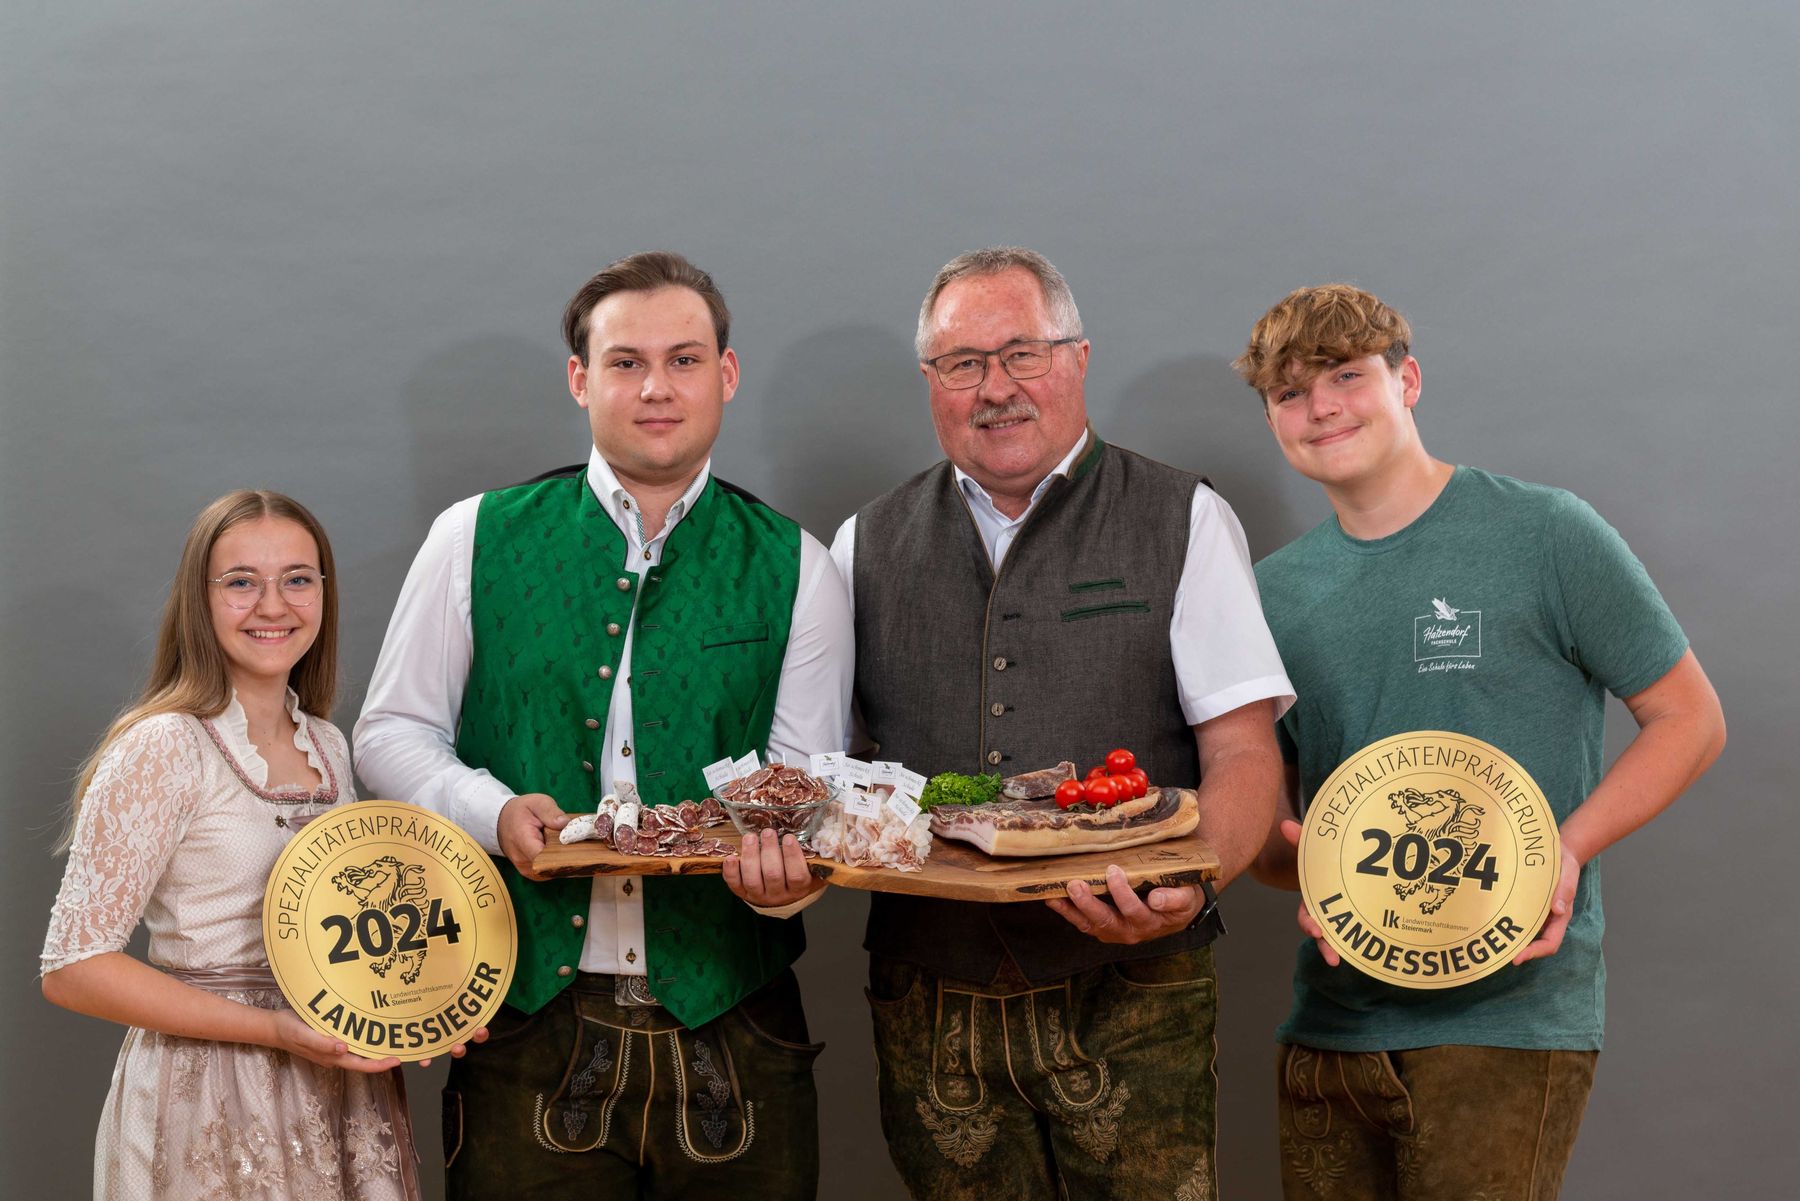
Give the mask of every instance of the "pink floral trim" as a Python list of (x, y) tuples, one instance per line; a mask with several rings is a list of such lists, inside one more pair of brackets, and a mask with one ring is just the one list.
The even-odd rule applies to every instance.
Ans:
[(271, 791), (258, 786), (248, 776), (210, 719), (201, 718), (201, 724), (240, 782), (255, 795), (266, 802), (278, 805), (302, 805), (312, 803), (334, 804), (339, 798), (339, 787), (329, 756), (320, 751), (309, 727), (305, 733), (314, 755), (322, 767), (326, 787), (309, 791), (288, 790), (282, 791)]

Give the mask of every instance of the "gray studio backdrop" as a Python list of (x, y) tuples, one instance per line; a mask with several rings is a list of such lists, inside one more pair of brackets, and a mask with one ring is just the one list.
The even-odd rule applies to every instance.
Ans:
[[(744, 384), (728, 411), (716, 468), (828, 537), (845, 514), (937, 457), (909, 338), (919, 295), (945, 258), (981, 243), (1018, 242), (1044, 250), (1071, 279), (1094, 343), (1089, 402), (1102, 435), (1213, 477), (1264, 555), (1326, 514), (1318, 492), (1289, 474), (1228, 363), (1262, 309), (1296, 284), (1349, 278), (1396, 302), (1416, 320), (1425, 437), (1441, 456), (1576, 489), (1611, 519), (1651, 567), (1723, 696), (1732, 730), (1726, 758), (1676, 809), (1607, 858), (1609, 1037), (1566, 1194), (1578, 1198), (1759, 1196), (1795, 1174), (1792, 751), (1796, 536), (1795, 293), (1800, 31), (1793, 4), (1390, 5), (693, 5), (5, 4), (0, 32), (0, 510), (4, 781), (4, 1178), (9, 1196), (79, 1197), (120, 1031), (42, 1002), (34, 965), (62, 865), (48, 851), (72, 767), (143, 676), (161, 595), (191, 514), (229, 486), (272, 485), (313, 505), (336, 541), (347, 614), (339, 724), (352, 725), (400, 580), (433, 514), (462, 496), (584, 458), (586, 429), (564, 388), (559, 308), (586, 275), (620, 253), (675, 246), (717, 275), (735, 309)], [(1271, 1033), (1287, 1002), (1294, 900), (1243, 882), (1226, 896), (1232, 933), (1221, 945), (1221, 1159), (1226, 1197), (1275, 1195)], [(807, 917), (812, 946), (800, 969), (819, 1036), (826, 1197), (900, 1197), (877, 1130), (859, 940), (864, 898), (835, 893)], [(411, 1076), (427, 1171), (436, 1181), (438, 1068)]]

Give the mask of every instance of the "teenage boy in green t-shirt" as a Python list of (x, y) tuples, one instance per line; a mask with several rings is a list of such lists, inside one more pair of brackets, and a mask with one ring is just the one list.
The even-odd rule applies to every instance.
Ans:
[[(1414, 416), (1422, 385), (1405, 318), (1371, 295), (1343, 284), (1296, 290), (1262, 317), (1235, 368), (1263, 399), (1266, 420), (1290, 465), (1323, 486), (1335, 515), (1257, 565), (1264, 611), (1299, 699), (1280, 722), (1288, 770), (1284, 807), (1253, 872), (1266, 883), (1295, 890), (1298, 815), (1341, 761), (1378, 739), (1423, 728), (1458, 731), (1497, 745), (1526, 768), (1550, 801), (1562, 831), (1562, 868), (1548, 920), (1508, 967), (1467, 985), (1435, 991), (1401, 989), (1341, 963), (1303, 903), (1293, 1011), (1281, 1029), (1278, 1086), (1283, 1183), (1287, 1198), (1555, 1197), (1576, 1135), (1602, 1039), (1604, 978), (1599, 853), (1663, 811), (1718, 757), (1726, 736), (1712, 686), (1646, 572), (1618, 534), (1573, 494), (1435, 460), (1422, 445)], [(1610, 769), (1602, 761), (1605, 692), (1622, 698), (1640, 729)], [(1480, 621), (1480, 637), (1419, 649), (1415, 618), (1443, 619), (1447, 611)]]

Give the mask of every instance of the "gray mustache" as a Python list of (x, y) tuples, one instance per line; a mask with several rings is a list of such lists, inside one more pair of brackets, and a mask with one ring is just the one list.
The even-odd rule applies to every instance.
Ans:
[(993, 425), (1015, 420), (1024, 419), (1035, 420), (1040, 416), (1036, 406), (1028, 401), (1021, 400), (998, 406), (986, 406), (978, 409), (970, 416), (969, 423), (972, 428), (983, 428)]

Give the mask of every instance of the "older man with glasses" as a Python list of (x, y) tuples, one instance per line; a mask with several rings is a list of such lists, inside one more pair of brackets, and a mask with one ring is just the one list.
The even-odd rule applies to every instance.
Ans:
[[(857, 639), (855, 696), (869, 742), (921, 771), (1021, 772), (1068, 760), (1097, 764), (1112, 747), (1130, 747), (1155, 784), (1200, 787), (1202, 826), (1229, 882), (1251, 862), (1268, 830), (1282, 773), (1271, 725), (1293, 696), (1260, 610), (1245, 539), (1231, 509), (1197, 476), (1104, 443), (1088, 423), (1083, 389), (1091, 350), (1067, 282), (1043, 256), (1015, 247), (960, 255), (938, 272), (919, 312), (917, 347), (937, 435), (947, 458), (861, 510), (840, 528), (831, 552), (851, 590)], [(920, 1198), (1215, 1196), (1214, 973), (1210, 943), (1224, 928), (1201, 888), (1157, 888), (1139, 897), (1114, 868), (1104, 896), (1077, 882), (1046, 905), (986, 905), (876, 893), (867, 934), (884, 1134), (909, 1190)]]

